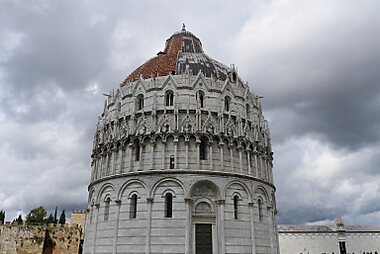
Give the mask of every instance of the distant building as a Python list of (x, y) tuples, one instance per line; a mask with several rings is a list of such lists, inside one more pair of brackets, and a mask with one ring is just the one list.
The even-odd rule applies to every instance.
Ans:
[(280, 252), (282, 254), (319, 254), (324, 253), (329, 254), (333, 253), (338, 254), (343, 254), (348, 253), (357, 254), (370, 253), (374, 254), (376, 252), (380, 253), (380, 226), (345, 226), (342, 219), (338, 218), (335, 227), (329, 226), (303, 225), (279, 225), (278, 229)]
[(201, 40), (184, 28), (166, 40), (165, 49), (131, 73), (119, 87), (107, 95), (103, 111), (97, 124), (92, 154), (92, 168), (89, 192), (84, 248), (84, 253), (183, 253), (187, 254), (264, 253), (278, 253), (275, 190), (272, 171), (272, 154), (268, 124), (263, 115), (259, 99), (240, 78), (234, 66), (229, 67), (213, 59), (203, 52)]
[(86, 211), (84, 210), (73, 210), (71, 214), (71, 225), (73, 226), (77, 226), (82, 228), (82, 230), (84, 230), (85, 224), (86, 215)]

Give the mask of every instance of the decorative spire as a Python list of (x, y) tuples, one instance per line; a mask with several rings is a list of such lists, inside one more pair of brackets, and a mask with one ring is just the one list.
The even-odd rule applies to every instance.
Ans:
[(185, 32), (186, 31), (185, 27), (185, 23), (183, 23), (182, 27), (182, 31)]

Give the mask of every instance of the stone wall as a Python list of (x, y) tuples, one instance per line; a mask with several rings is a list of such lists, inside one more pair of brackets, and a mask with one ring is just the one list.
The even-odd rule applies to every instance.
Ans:
[[(59, 226), (26, 226), (0, 225), (0, 254), (42, 254), (45, 245), (45, 253), (60, 254), (58, 253), (73, 254), (78, 254), (81, 235), (81, 229), (77, 227)], [(51, 241), (45, 241), (46, 236), (46, 232), (48, 232), (48, 238), (50, 237)], [(50, 245), (45, 243), (49, 242), (53, 244)]]

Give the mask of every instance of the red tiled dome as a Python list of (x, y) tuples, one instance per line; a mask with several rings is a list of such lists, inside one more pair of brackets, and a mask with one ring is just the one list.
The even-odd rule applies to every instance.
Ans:
[(215, 77), (219, 79), (225, 80), (232, 69), (214, 60), (205, 54), (202, 48), (202, 43), (195, 35), (190, 32), (186, 31), (183, 26), (182, 30), (174, 34), (166, 40), (165, 48), (163, 52), (159, 52), (156, 56), (150, 59), (131, 73), (128, 76), (121, 85), (122, 86), (129, 82), (137, 79), (141, 76), (145, 79), (154, 76), (165, 76), (171, 74), (179, 74), (187, 72), (195, 75), (201, 70), (206, 77)]

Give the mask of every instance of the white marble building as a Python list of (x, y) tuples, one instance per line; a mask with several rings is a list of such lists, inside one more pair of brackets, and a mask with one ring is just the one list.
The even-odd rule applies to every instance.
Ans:
[(278, 239), (277, 235), (275, 189), (273, 184), (272, 155), (268, 125), (262, 114), (259, 97), (252, 93), (247, 84), (242, 81), (234, 67), (228, 67), (214, 60), (204, 53), (199, 39), (183, 27), (181, 31), (174, 34), (166, 41), (165, 49), (131, 73), (121, 85), (107, 96), (103, 112), (99, 118), (93, 145), (91, 182), (88, 189), (89, 193), (84, 248), (84, 253), (194, 253), (198, 254), (225, 253), (278, 253)]
[(380, 226), (369, 226), (349, 225), (345, 226), (342, 219), (338, 219), (337, 226), (319, 225), (279, 225), (278, 231), (279, 239), (279, 245), (281, 254), (320, 254), (324, 253), (329, 254), (333, 253), (338, 254), (343, 254), (345, 253), (354, 254), (370, 253), (374, 254), (380, 252)]

